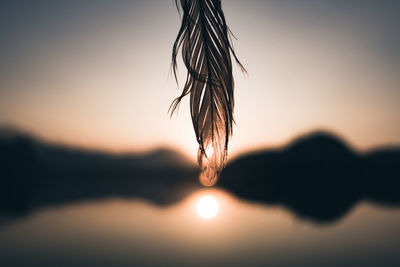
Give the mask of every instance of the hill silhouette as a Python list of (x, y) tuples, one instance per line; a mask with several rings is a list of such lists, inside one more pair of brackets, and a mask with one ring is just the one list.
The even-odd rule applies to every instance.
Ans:
[(196, 182), (197, 169), (196, 165), (177, 152), (165, 148), (142, 154), (126, 154), (116, 155), (103, 152), (69, 148), (61, 145), (49, 144), (18, 131), (6, 128), (0, 130), (0, 216), (12, 217), (25, 215), (38, 208), (71, 202), (110, 197), (138, 197), (147, 199), (157, 204), (163, 205), (176, 202), (200, 186)]
[(240, 197), (250, 200), (273, 204), (279, 204), (288, 208), (301, 217), (311, 219), (318, 222), (331, 222), (342, 216), (356, 203), (361, 200), (365, 200), (388, 205), (400, 205), (400, 150), (393, 149), (379, 150), (366, 154), (359, 154), (352, 150), (339, 138), (330, 133), (320, 131), (297, 139), (287, 146), (280, 149), (263, 151), (242, 156), (229, 164), (220, 177), (219, 186), (225, 188)]
[[(44, 142), (27, 134), (4, 127), (0, 132), (0, 220), (24, 216), (37, 209), (60, 204), (113, 197), (143, 198), (160, 205), (167, 205), (179, 201), (199, 188), (197, 166), (177, 152), (167, 149), (161, 149), (142, 154), (126, 154), (116, 155), (103, 152), (78, 149)], [(230, 163), (222, 173), (218, 185), (243, 199), (276, 205), (283, 205), (302, 218), (307, 218), (319, 223), (332, 222), (340, 218), (356, 203), (362, 199), (388, 205), (400, 205), (400, 149), (384, 149), (365, 154), (356, 153), (339, 138), (327, 132), (317, 132), (310, 135), (299, 137), (283, 148), (260, 151), (241, 156)]]

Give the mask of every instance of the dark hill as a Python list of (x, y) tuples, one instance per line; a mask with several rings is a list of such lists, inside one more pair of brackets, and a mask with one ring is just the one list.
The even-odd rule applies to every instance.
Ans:
[(318, 132), (311, 135), (300, 137), (286, 147), (275, 150), (269, 150), (243, 156), (229, 164), (220, 177), (219, 186), (229, 190), (238, 196), (250, 200), (283, 205), (290, 209), (300, 216), (305, 217), (321, 222), (331, 221), (340, 217), (356, 203), (360, 200), (367, 200), (387, 204), (400, 204), (400, 150), (387, 150), (361, 155), (350, 149), (343, 141), (331, 134), (323, 132)]
[[(144, 198), (157, 204), (165, 205), (177, 202), (199, 188), (197, 167), (177, 152), (166, 149), (161, 149), (142, 154), (125, 154), (115, 155), (103, 152), (78, 149), (47, 143), (18, 131), (2, 128), (0, 132), (0, 218), (21, 216), (39, 208), (73, 202), (114, 197)], [(281, 149), (269, 150), (241, 156), (228, 165), (222, 173), (218, 185), (244, 199), (270, 204), (284, 205), (298, 215), (319, 222), (331, 222), (341, 217), (356, 203), (362, 199), (389, 205), (398, 205), (400, 201), (400, 150), (395, 148), (376, 151), (363, 155), (356, 153), (339, 138), (327, 132), (318, 132), (311, 135), (300, 137)]]
[(36, 208), (45, 206), (90, 199), (96, 199), (115, 196), (120, 197), (136, 197), (145, 198), (157, 204), (168, 204), (179, 200), (199, 186), (196, 177), (198, 172), (196, 165), (177, 152), (165, 148), (142, 154), (127, 154), (115, 155), (102, 152), (68, 148), (60, 145), (49, 144), (17, 131), (9, 129), (0, 129), (0, 214), (16, 216), (25, 214)]

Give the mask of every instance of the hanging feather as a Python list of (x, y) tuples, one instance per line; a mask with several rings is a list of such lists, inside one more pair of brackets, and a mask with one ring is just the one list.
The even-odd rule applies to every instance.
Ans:
[[(173, 47), (172, 58), (172, 68), (177, 80), (177, 54), (181, 47), (183, 61), (187, 69), (187, 78), (181, 95), (172, 102), (170, 109), (172, 114), (177, 108), (183, 97), (190, 94), (190, 109), (192, 121), (199, 147), (198, 152), (198, 162), (201, 169), (200, 180), (204, 185), (214, 185), (226, 163), (228, 144), (232, 131), (234, 100), (234, 84), (232, 70), (231, 53), (244, 73), (245, 70), (237, 58), (231, 45), (230, 38), (231, 33), (226, 23), (220, 0), (180, 0), (180, 7), (183, 12), (182, 23)], [(178, 0), (176, 4), (179, 12)]]

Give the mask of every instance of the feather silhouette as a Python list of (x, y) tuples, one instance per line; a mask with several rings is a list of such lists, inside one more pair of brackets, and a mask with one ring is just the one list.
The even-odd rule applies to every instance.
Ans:
[(172, 68), (177, 81), (177, 56), (180, 48), (181, 49), (183, 61), (187, 70), (187, 77), (181, 95), (172, 102), (170, 109), (172, 114), (178, 107), (183, 97), (190, 94), (190, 109), (193, 126), (199, 146), (198, 153), (198, 162), (201, 169), (200, 179), (204, 185), (214, 185), (226, 163), (228, 144), (232, 131), (234, 100), (234, 86), (231, 56), (232, 55), (243, 72), (247, 72), (236, 56), (231, 43), (231, 33), (226, 23), (220, 0), (180, 0), (180, 8), (177, 0), (175, 0), (178, 10), (183, 10), (182, 23), (173, 47), (172, 58)]

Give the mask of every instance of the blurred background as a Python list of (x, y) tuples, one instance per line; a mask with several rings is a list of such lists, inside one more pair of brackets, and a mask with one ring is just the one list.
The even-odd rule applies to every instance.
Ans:
[[(215, 188), (204, 188), (198, 183), (197, 144), (191, 122), (188, 99), (184, 99), (177, 116), (169, 118), (168, 109), (171, 102), (181, 92), (170, 72), (171, 49), (180, 25), (180, 18), (173, 0), (125, 1), (6, 1), (0, 3), (0, 265), (5, 266), (117, 266), (133, 265), (146, 266), (209, 265), (248, 266), (399, 266), (400, 205), (400, 29), (398, 1), (350, 0), (345, 1), (321, 0), (265, 1), (223, 0), (222, 5), (229, 26), (235, 35), (234, 48), (250, 75), (245, 76), (235, 68), (235, 126), (229, 152), (229, 162)], [(182, 86), (186, 75), (184, 66), (180, 63), (178, 80)]]

